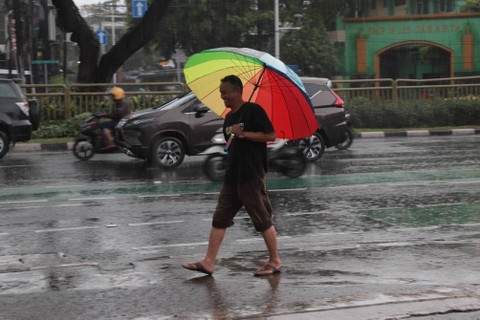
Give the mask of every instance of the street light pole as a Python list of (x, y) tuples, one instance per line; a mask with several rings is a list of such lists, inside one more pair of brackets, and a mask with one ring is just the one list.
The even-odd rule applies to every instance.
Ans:
[(275, 45), (275, 57), (280, 60), (280, 49), (279, 45), (280, 39), (279, 20), (279, 0), (275, 0), (274, 3), (274, 31), (275, 41), (274, 39)]
[(275, 40), (274, 38), (275, 46), (275, 57), (280, 60), (280, 31), (283, 30), (299, 30), (302, 28), (300, 27), (280, 27), (279, 18), (279, 0), (275, 0), (274, 3), (274, 32)]

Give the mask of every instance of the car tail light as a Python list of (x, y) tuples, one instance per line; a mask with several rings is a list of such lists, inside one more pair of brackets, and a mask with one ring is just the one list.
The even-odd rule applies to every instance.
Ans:
[(24, 102), (16, 102), (17, 105), (22, 112), (27, 116), (29, 116), (29, 105), (27, 99), (24, 99)]
[(335, 92), (332, 89), (332, 92), (336, 99), (334, 105), (340, 108), (344, 108), (345, 104), (345, 103), (341, 97)]

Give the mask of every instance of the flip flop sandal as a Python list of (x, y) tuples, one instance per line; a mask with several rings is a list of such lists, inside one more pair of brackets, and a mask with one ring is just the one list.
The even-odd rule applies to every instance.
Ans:
[(182, 267), (188, 270), (195, 271), (209, 275), (212, 275), (213, 272), (207, 271), (200, 262), (194, 262), (196, 263), (184, 264), (183, 263)]
[(254, 273), (254, 276), (260, 277), (261, 276), (268, 276), (278, 274), (281, 272), (281, 267), (277, 268), (267, 263), (266, 265), (259, 269)]

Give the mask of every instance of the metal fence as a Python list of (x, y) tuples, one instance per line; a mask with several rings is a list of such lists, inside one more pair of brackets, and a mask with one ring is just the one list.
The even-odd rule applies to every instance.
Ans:
[(480, 76), (469, 76), (467, 77), (439, 78), (433, 79), (391, 79), (387, 78), (377, 79), (345, 80), (333, 80), (334, 89), (347, 103), (352, 99), (360, 97), (371, 99), (391, 100), (395, 102), (402, 100), (445, 98), (456, 98), (468, 96), (480, 96)]
[[(392, 79), (386, 78), (378, 79), (332, 80), (334, 90), (344, 99), (347, 104), (354, 98), (363, 98), (371, 100), (388, 100), (394, 103), (402, 100), (448, 98), (455, 98), (473, 96), (480, 96), (480, 76), (428, 79)], [(107, 97), (106, 92), (115, 84), (109, 83), (99, 83), (91, 84), (22, 85), (27, 92), (27, 96), (38, 100), (42, 109), (42, 120), (64, 120), (85, 112), (106, 111), (111, 110), (113, 104)], [(126, 92), (127, 98), (133, 111), (153, 107), (169, 100), (178, 95), (188, 91), (187, 87), (184, 83), (176, 82), (145, 82), (143, 83), (123, 83), (119, 84)], [(81, 93), (81, 88), (88, 91)]]
[[(115, 85), (111, 83), (98, 83), (94, 84), (73, 84), (67, 85), (63, 84), (41, 85), (22, 85), (26, 92), (27, 97), (37, 99), (41, 108), (42, 120), (64, 120), (86, 112), (90, 113), (94, 112), (111, 110), (113, 106), (112, 102), (108, 96), (108, 89)], [(177, 82), (153, 82), (151, 83), (126, 83), (116, 84), (124, 89), (132, 111), (153, 107), (161, 104), (187, 91), (185, 84)]]

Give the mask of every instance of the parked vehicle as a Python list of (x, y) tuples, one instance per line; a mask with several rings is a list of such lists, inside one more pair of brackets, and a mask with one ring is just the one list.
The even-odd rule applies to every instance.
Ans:
[(92, 114), (92, 116), (86, 119), (84, 123), (81, 126), (81, 130), (79, 134), (76, 138), (72, 150), (74, 156), (80, 160), (86, 161), (90, 159), (97, 153), (111, 153), (118, 152), (118, 148), (111, 148), (104, 150), (102, 149), (107, 146), (107, 142), (99, 125), (102, 117), (96, 114)]
[(183, 162), (185, 155), (195, 155), (204, 151), (212, 145), (212, 139), (217, 129), (223, 126), (223, 120), (198, 100), (193, 93), (189, 92), (162, 105), (133, 113), (129, 118), (125, 118), (120, 121), (116, 128), (117, 143), (122, 151), (128, 155), (150, 161), (155, 165), (164, 168), (173, 168), (178, 166)]
[(347, 114), (344, 109), (344, 102), (331, 88), (331, 82), (328, 78), (300, 77), (311, 99), (317, 120), (319, 124), (319, 128), (311, 137), (304, 139), (298, 141), (298, 146), (302, 149), (307, 160), (312, 161), (318, 160), (323, 154), (326, 148), (334, 147), (345, 150), (351, 146), (354, 136), (353, 131), (347, 122)]
[(40, 111), (38, 102), (33, 99), (28, 100), (22, 90), (18, 83), (11, 79), (0, 79), (0, 159), (4, 157), (9, 150), (11, 144), (18, 142), (31, 140), (32, 132), (38, 129), (40, 121)]
[[(287, 177), (292, 178), (297, 178), (304, 174), (307, 166), (307, 161), (301, 149), (285, 140), (281, 139), (277, 139), (273, 142), (267, 144), (269, 170), (278, 172)], [(203, 165), (204, 172), (208, 179), (215, 181), (222, 181), (225, 175), (227, 164), (227, 154), (224, 147), (225, 145), (225, 140), (221, 129), (212, 139), (212, 143), (216, 144), (204, 153), (208, 155)]]

